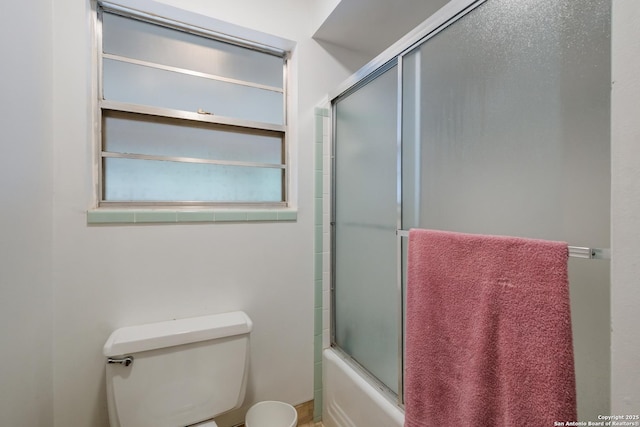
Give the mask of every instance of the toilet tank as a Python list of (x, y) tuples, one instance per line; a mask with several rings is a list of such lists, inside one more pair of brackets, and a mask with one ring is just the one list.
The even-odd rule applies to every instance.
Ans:
[[(203, 421), (239, 407), (243, 403), (246, 386), (248, 361), (249, 334), (252, 328), (252, 322), (246, 314), (240, 311), (200, 317), (168, 321), (121, 328), (113, 332), (104, 346), (103, 353), (107, 357), (106, 378), (109, 413), (111, 427), (181, 427)], [(134, 361), (127, 366), (126, 361), (130, 355)]]

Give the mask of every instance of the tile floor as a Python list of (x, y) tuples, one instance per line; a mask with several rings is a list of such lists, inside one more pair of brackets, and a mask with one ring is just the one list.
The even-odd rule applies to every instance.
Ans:
[[(299, 424), (298, 425), (297, 427), (324, 427), (322, 423), (323, 422), (318, 422), (314, 423), (313, 421), (311, 422)], [(240, 426), (243, 427), (245, 426)]]

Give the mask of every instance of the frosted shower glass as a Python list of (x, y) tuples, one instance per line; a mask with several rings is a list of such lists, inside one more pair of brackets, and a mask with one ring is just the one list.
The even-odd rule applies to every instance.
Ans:
[(398, 323), (400, 318), (397, 288), (396, 258), (397, 242), (395, 232), (398, 220), (397, 195), (397, 68), (393, 67), (360, 89), (336, 103), (335, 179), (338, 184), (335, 190), (335, 343), (396, 393), (398, 388)]
[[(609, 34), (610, 2), (602, 0), (583, 2), (568, 0), (493, 0), (487, 2), (403, 58), (403, 228), (418, 227), (476, 233), (508, 235), (566, 241), (575, 246), (609, 247), (610, 148), (609, 139)], [(578, 393), (578, 413), (582, 420), (597, 420), (598, 414), (609, 413), (609, 262), (571, 259), (569, 265)]]

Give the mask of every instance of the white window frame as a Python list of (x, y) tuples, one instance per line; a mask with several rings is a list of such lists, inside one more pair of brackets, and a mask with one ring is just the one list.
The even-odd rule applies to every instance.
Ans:
[[(276, 209), (291, 208), (293, 199), (291, 192), (290, 134), (288, 125), (290, 121), (289, 98), (291, 52), (295, 46), (293, 42), (219, 21), (215, 19), (176, 8), (153, 1), (143, 0), (116, 0), (112, 2), (102, 1), (95, 2), (96, 20), (96, 66), (97, 74), (96, 101), (96, 150), (95, 180), (96, 208), (126, 208), (148, 209), (167, 208), (178, 210), (196, 208)], [(277, 125), (246, 120), (185, 111), (121, 103), (102, 99), (103, 78), (102, 73), (102, 25), (101, 14), (103, 10), (107, 12), (160, 25), (195, 34), (219, 41), (248, 48), (283, 57), (284, 62), (283, 79), (283, 125)], [(283, 142), (283, 159), (281, 165), (271, 165), (283, 169), (282, 188), (283, 200), (279, 202), (254, 202), (242, 203), (230, 201), (226, 202), (195, 201), (155, 202), (136, 201), (128, 202), (104, 200), (103, 190), (104, 186), (103, 157), (111, 157), (103, 153), (103, 138), (102, 133), (103, 111), (110, 111), (141, 114), (162, 117), (173, 120), (183, 120), (244, 129), (249, 133), (253, 131), (270, 132), (281, 135)], [(209, 162), (216, 164), (225, 163), (213, 160)], [(291, 215), (282, 215), (286, 219), (291, 219)]]

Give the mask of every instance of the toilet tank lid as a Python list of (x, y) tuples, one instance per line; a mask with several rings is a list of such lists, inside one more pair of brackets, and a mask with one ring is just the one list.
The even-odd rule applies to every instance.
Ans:
[(168, 347), (249, 333), (252, 329), (252, 321), (243, 311), (234, 312), (160, 322), (120, 328), (113, 332), (105, 343), (103, 350), (104, 356), (111, 357)]

